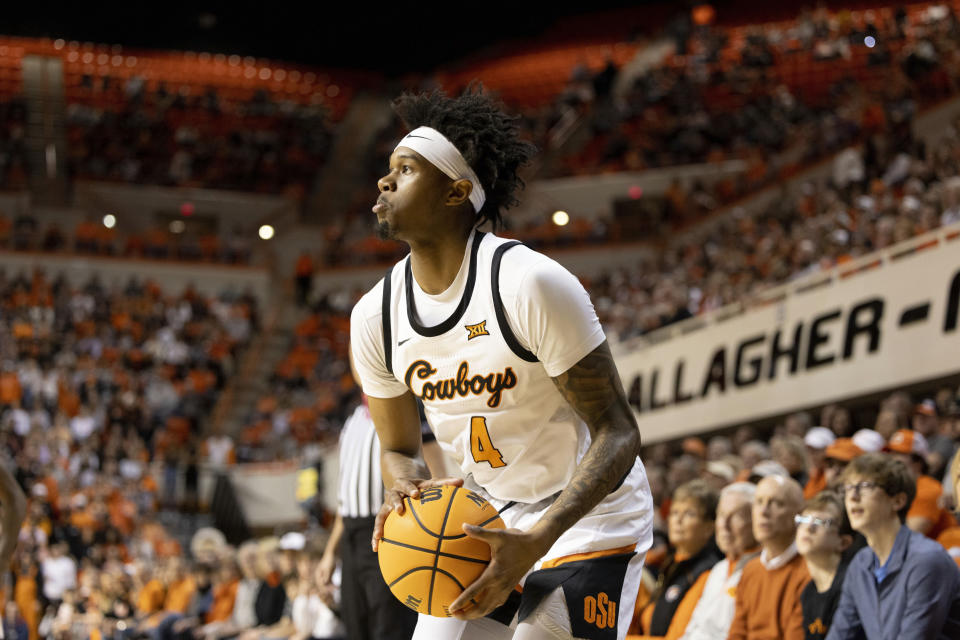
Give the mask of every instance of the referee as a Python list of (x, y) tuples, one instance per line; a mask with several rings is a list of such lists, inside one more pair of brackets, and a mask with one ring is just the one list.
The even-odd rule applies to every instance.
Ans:
[[(339, 470), (338, 513), (319, 567), (320, 578), (330, 585), (338, 553), (341, 559), (341, 614), (349, 640), (410, 640), (417, 622), (417, 613), (404, 605), (392, 594), (382, 578), (376, 554), (371, 549), (374, 521), (382, 503), (384, 488), (380, 466), (380, 444), (364, 397), (363, 402), (345, 422), (340, 435), (339, 452)], [(423, 455), (434, 477), (447, 477), (443, 455), (420, 410), (423, 432)]]

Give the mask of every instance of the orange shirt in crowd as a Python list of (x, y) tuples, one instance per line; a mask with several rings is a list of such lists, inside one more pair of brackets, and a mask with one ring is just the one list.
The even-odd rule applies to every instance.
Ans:
[(164, 610), (182, 613), (186, 613), (196, 588), (196, 584), (193, 578), (189, 576), (181, 580), (173, 583), (168, 587), (166, 597), (164, 604)]
[(182, 556), (182, 547), (175, 539), (169, 538), (163, 538), (155, 542), (154, 546), (156, 555), (160, 557), (166, 557), (166, 558)]
[(40, 637), (38, 633), (39, 617), (38, 586), (35, 578), (28, 575), (21, 575), (17, 577), (14, 589), (14, 600), (29, 630), (29, 634), (30, 640), (36, 640)]
[(77, 241), (86, 241), (88, 242), (96, 239), (97, 233), (96, 225), (91, 220), (84, 220), (78, 224), (75, 230), (75, 237)]
[(800, 594), (810, 579), (804, 559), (796, 554), (785, 566), (770, 571), (764, 567), (760, 557), (754, 558), (744, 568), (742, 577), (737, 589), (735, 614), (728, 635), (728, 640), (749, 640), (775, 638), (786, 640), (805, 640)]
[(942, 484), (930, 476), (922, 475), (917, 478), (916, 495), (907, 514), (907, 518), (922, 517), (931, 521), (933, 525), (926, 535), (935, 540), (941, 533), (957, 524), (952, 515), (938, 503), (942, 494)]
[(313, 271), (313, 264), (309, 254), (302, 254), (297, 260), (295, 268), (295, 273), (297, 277), (305, 277), (311, 275)]
[(165, 591), (162, 583), (157, 578), (152, 579), (141, 589), (136, 598), (136, 607), (138, 612), (142, 615), (146, 615), (154, 613), (160, 610), (163, 606)]
[(228, 583), (222, 583), (215, 586), (213, 590), (213, 602), (211, 608), (207, 614), (205, 622), (209, 623), (228, 620), (232, 614), (239, 581), (235, 580)]
[(210, 370), (194, 369), (189, 371), (188, 375), (193, 389), (197, 393), (205, 393), (216, 385), (216, 376)]
[[(703, 593), (710, 571), (706, 571), (701, 574), (682, 599), (675, 612), (665, 636), (637, 635), (630, 633), (626, 636), (626, 640), (650, 640), (663, 637), (667, 640), (677, 640), (683, 635), (695, 609)], [(654, 606), (647, 606), (642, 615), (642, 624), (644, 629), (648, 629), (651, 624)], [(633, 631), (633, 624), (630, 629)]]
[(136, 505), (131, 501), (119, 494), (115, 494), (108, 502), (108, 510), (111, 524), (125, 536), (129, 536), (134, 532), (136, 513)]
[(954, 526), (941, 533), (936, 540), (946, 549), (948, 553), (960, 568), (960, 526)]
[(0, 373), (0, 404), (13, 404), (21, 398), (22, 391), (17, 374), (13, 372)]
[(803, 495), (805, 500), (811, 499), (827, 487), (825, 475), (822, 469), (814, 469), (809, 478), (808, 482), (804, 488)]

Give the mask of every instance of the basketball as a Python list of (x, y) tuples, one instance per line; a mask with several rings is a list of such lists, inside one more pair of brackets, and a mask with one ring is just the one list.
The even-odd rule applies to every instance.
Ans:
[(420, 613), (438, 617), (450, 617), (449, 606), (483, 571), (490, 559), (490, 548), (485, 542), (471, 538), (463, 532), (462, 525), (468, 523), (487, 528), (504, 528), (504, 523), (494, 507), (481, 496), (461, 487), (443, 486), (423, 490), (417, 499), (404, 498), (405, 509), (402, 515), (393, 510), (384, 523), (384, 534), (378, 549), (379, 565), (384, 578), (392, 593), (408, 607)]

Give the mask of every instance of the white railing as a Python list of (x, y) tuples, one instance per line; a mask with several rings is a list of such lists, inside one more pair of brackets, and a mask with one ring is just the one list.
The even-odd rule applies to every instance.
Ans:
[(617, 352), (623, 354), (635, 352), (648, 346), (686, 335), (737, 317), (752, 309), (777, 303), (792, 295), (800, 294), (831, 285), (864, 272), (883, 267), (926, 250), (942, 247), (951, 242), (960, 243), (960, 223), (954, 223), (914, 237), (899, 243), (815, 273), (795, 279), (783, 284), (767, 287), (741, 300), (619, 343), (616, 347)]

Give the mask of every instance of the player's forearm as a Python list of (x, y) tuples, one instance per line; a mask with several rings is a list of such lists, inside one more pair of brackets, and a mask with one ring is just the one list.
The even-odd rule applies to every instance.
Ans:
[(398, 479), (414, 480), (419, 479), (428, 479), (432, 476), (421, 455), (412, 455), (411, 453), (384, 449), (381, 454), (381, 469), (384, 483), (386, 488), (391, 488)]

